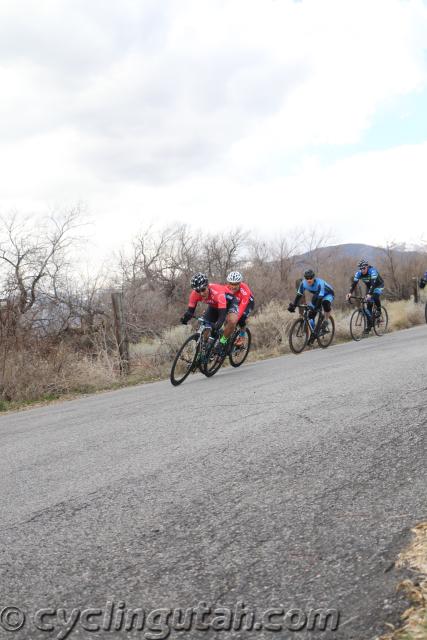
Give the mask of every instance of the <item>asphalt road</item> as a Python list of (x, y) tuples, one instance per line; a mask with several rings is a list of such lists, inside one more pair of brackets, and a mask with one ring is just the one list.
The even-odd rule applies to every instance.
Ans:
[[(143, 630), (126, 631), (120, 617), (139, 607), (145, 610), (196, 607), (202, 600), (212, 607), (245, 608), (248, 615), (240, 620), (250, 628), (250, 610), (256, 609), (256, 620), (283, 625), (281, 632), (265, 630), (192, 630), (187, 633), (172, 631), (171, 638), (330, 638), (368, 640), (384, 629), (384, 622), (395, 622), (404, 605), (394, 590), (402, 575), (392, 566), (396, 555), (409, 539), (409, 529), (426, 516), (427, 326), (380, 337), (242, 366), (240, 370), (225, 369), (209, 380), (197, 374), (176, 389), (168, 381), (116, 391), (3, 416), (0, 420), (1, 473), (0, 638), (29, 639), (66, 637), (64, 615), (72, 638), (166, 638), (166, 613), (149, 619)], [(338, 629), (332, 632), (333, 615), (323, 633), (319, 628), (293, 631), (316, 608), (339, 609)], [(1, 627), (21, 624), (20, 613), (4, 607), (18, 606), (26, 616), (25, 627), (14, 633)], [(217, 613), (198, 618), (199, 623), (217, 618), (217, 628), (228, 623)], [(89, 607), (101, 608), (91, 617), (80, 613)], [(33, 617), (39, 609), (52, 609), (43, 616)], [(261, 616), (273, 607), (278, 615)]]

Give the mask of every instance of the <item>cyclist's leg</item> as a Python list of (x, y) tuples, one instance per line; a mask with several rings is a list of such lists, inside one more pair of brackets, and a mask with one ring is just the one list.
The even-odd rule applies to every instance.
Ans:
[[(309, 309), (308, 316), (310, 320), (314, 320), (317, 314), (317, 309), (316, 311), (315, 304), (316, 302), (314, 298), (313, 299), (313, 300), (307, 304), (307, 305)], [(309, 323), (312, 325), (313, 327), (313, 323)]]
[(312, 301), (308, 303), (309, 310), (308, 315), (309, 323), (311, 327), (312, 331), (312, 332), (309, 338), (309, 344), (313, 343), (315, 339), (315, 335), (317, 331), (318, 327), (316, 327), (316, 323), (315, 319), (317, 314), (317, 309), (316, 311), (315, 305), (316, 301), (314, 296), (312, 300)]
[[(367, 334), (370, 331), (373, 325), (373, 302), (372, 295), (369, 300), (366, 304), (365, 309), (366, 322), (367, 320), (365, 331)], [(366, 290), (369, 291), (369, 288)]]
[(227, 314), (226, 319), (224, 325), (224, 343), (226, 343), (234, 331), (236, 327), (238, 320), (238, 308), (239, 304), (238, 299), (231, 295), (229, 297), (227, 294)]
[(210, 305), (208, 305), (203, 315), (204, 320), (212, 325), (214, 325), (218, 319), (218, 309)]
[(374, 289), (372, 296), (373, 300), (374, 301), (378, 311), (378, 315), (382, 314), (381, 313), (381, 299), (380, 297), (383, 292), (384, 289), (379, 287), (379, 288)]
[(328, 320), (330, 316), (332, 308), (332, 303), (334, 299), (334, 295), (330, 294), (326, 296), (325, 296), (322, 302), (322, 307), (324, 312), (325, 320)]
[(332, 307), (332, 303), (334, 299), (334, 295), (330, 294), (326, 296), (325, 296), (322, 302), (322, 306), (324, 315), (324, 319), (323, 321), (322, 328), (324, 331), (328, 331), (329, 324), (329, 320), (331, 313)]
[(246, 323), (247, 319), (254, 308), (254, 298), (251, 296), (250, 300), (245, 310), (240, 318), (237, 323), (240, 330), (239, 334), (235, 341), (235, 346), (240, 346), (244, 343), (245, 331)]

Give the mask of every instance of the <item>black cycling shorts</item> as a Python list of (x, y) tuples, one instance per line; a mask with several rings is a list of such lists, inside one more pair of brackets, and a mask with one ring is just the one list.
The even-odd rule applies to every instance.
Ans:
[[(219, 309), (210, 305), (209, 304), (203, 316), (206, 321), (215, 324), (218, 319), (219, 313)], [(239, 303), (238, 299), (234, 296), (230, 294), (226, 294), (227, 304), (227, 314), (232, 313), (238, 313)]]
[(331, 310), (331, 302), (328, 300), (323, 300), (322, 303), (323, 310), (326, 312), (330, 312)]

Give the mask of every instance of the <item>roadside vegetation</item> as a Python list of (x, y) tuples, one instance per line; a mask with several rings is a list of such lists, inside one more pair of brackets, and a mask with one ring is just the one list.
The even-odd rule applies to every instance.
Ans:
[(413, 529), (414, 538), (408, 548), (400, 554), (396, 566), (411, 570), (412, 577), (402, 581), (397, 588), (402, 592), (411, 604), (402, 615), (402, 626), (397, 629), (393, 629), (388, 633), (382, 636), (379, 640), (425, 640), (427, 636), (427, 522), (422, 522)]
[[(78, 267), (79, 244), (85, 239), (80, 210), (75, 209), (34, 223), (14, 215), (0, 221), (0, 411), (38, 402), (165, 378), (168, 374), (173, 356), (191, 329), (177, 324), (187, 304), (190, 276), (197, 271), (205, 271), (213, 282), (223, 282), (230, 269), (240, 269), (256, 295), (256, 312), (250, 320), (253, 337), (251, 361), (289, 353), (287, 330), (295, 316), (288, 313), (287, 304), (294, 296), (297, 280), (308, 265), (334, 286), (336, 297), (334, 312), (336, 327), (335, 342), (349, 340), (349, 317), (353, 308), (343, 302), (355, 269), (355, 258), (342, 253), (339, 247), (331, 247), (329, 237), (300, 229), (274, 240), (255, 239), (240, 229), (218, 234), (208, 234), (177, 225), (161, 230), (149, 228), (135, 235), (133, 244), (108, 261), (108, 271), (82, 276)], [(423, 304), (413, 301), (418, 294), (415, 277), (425, 272), (427, 265), (426, 247), (411, 252), (400, 246), (391, 245), (377, 250), (375, 262), (386, 282), (385, 303), (388, 308), (391, 332), (425, 322)], [(129, 353), (129, 368), (123, 373), (111, 300), (112, 292), (121, 292)]]

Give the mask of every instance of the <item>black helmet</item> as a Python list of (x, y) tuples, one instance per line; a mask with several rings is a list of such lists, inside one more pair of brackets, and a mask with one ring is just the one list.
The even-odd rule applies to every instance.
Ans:
[(358, 268), (361, 269), (369, 266), (369, 264), (368, 260), (364, 257), (362, 258), (361, 258), (358, 264)]
[(195, 291), (200, 292), (200, 291), (205, 289), (208, 285), (208, 279), (206, 275), (202, 273), (197, 273), (192, 277), (191, 282), (191, 286)]
[(315, 272), (311, 269), (307, 269), (304, 273), (304, 278), (306, 279), (310, 279), (315, 278)]

